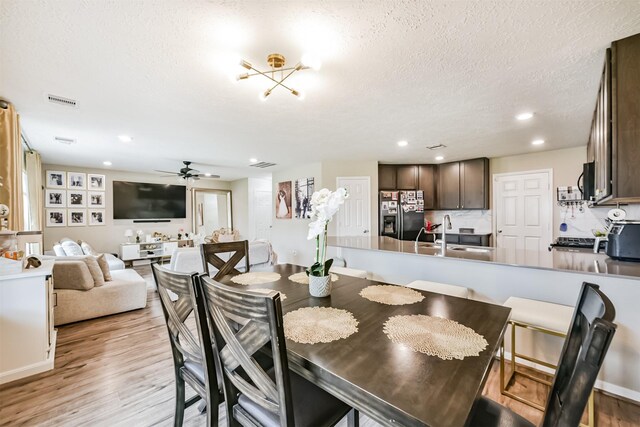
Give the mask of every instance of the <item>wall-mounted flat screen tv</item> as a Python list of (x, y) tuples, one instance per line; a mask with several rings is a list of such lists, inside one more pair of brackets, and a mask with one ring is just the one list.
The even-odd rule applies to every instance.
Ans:
[(182, 219), (186, 218), (186, 187), (177, 185), (142, 183), (118, 181), (113, 181), (113, 219)]

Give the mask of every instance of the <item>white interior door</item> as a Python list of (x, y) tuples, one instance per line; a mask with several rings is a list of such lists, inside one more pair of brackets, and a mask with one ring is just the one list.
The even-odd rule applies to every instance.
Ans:
[(519, 250), (545, 251), (552, 240), (552, 214), (550, 176), (550, 171), (526, 172), (514, 174), (494, 175), (494, 203), (496, 219), (496, 225), (497, 247)]
[(337, 177), (337, 187), (344, 187), (347, 191), (349, 196), (338, 212), (337, 217), (337, 225), (336, 234), (339, 236), (366, 236), (370, 235), (371, 223), (371, 205), (370, 182), (370, 177)]
[(268, 191), (256, 190), (254, 193), (254, 202), (255, 234), (255, 239), (261, 239), (270, 240), (271, 236), (272, 216), (272, 192)]

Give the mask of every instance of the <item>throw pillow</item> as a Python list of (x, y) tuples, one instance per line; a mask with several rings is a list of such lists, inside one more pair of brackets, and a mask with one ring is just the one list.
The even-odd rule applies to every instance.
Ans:
[(105, 254), (99, 254), (96, 258), (103, 275), (105, 281), (112, 281), (112, 277), (110, 273), (109, 265), (106, 259)]
[(98, 256), (99, 254), (92, 248), (90, 244), (84, 241), (82, 241), (80, 242), (81, 250), (82, 248), (84, 254), (87, 255)]
[(105, 278), (96, 257), (90, 256), (85, 256), (82, 260), (86, 263), (93, 278), (95, 287), (99, 287), (105, 285)]
[(73, 241), (69, 240), (65, 240), (61, 242), (62, 249), (63, 248), (66, 255), (67, 256), (80, 256), (84, 255), (84, 254), (80, 245)]
[(53, 247), (53, 250), (56, 256), (66, 256), (66, 254), (63, 248), (60, 243), (56, 243)]

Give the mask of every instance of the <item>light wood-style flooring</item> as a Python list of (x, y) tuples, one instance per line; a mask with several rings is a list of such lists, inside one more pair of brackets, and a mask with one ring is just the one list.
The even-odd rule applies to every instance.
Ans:
[[(60, 327), (58, 333), (55, 368), (48, 372), (0, 386), (0, 426), (172, 426), (174, 403), (174, 383), (171, 353), (159, 299), (150, 282), (147, 308)], [(640, 406), (597, 393), (597, 427), (640, 426)], [(484, 393), (537, 424), (541, 421), (542, 415), (539, 411), (500, 395), (499, 389), (498, 362), (495, 362)], [(514, 387), (528, 396), (544, 401), (545, 387), (523, 378)], [(185, 426), (203, 426), (206, 420), (194, 406), (186, 410)], [(149, 282), (153, 280), (148, 266), (136, 268)], [(378, 425), (363, 416), (361, 426), (370, 427)]]

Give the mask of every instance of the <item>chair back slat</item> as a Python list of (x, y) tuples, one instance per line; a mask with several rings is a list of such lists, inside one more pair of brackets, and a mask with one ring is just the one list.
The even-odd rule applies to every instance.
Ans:
[[(241, 273), (235, 268), (243, 258), (245, 261), (244, 272), (249, 272), (250, 268), (248, 240), (240, 241), (218, 243), (206, 243), (201, 245), (201, 254), (204, 270), (207, 275), (211, 276), (209, 269), (209, 265), (213, 266), (218, 270), (212, 277), (217, 281), (227, 275), (236, 275)], [(224, 260), (217, 254), (230, 253), (228, 260)]]
[(559, 427), (569, 425), (578, 425), (581, 418), (616, 329), (616, 325), (612, 323), (615, 317), (615, 308), (607, 296), (600, 291), (598, 286), (584, 282), (574, 313), (572, 322), (565, 341), (551, 391), (548, 398), (542, 427)]
[[(294, 426), (288, 365), (284, 335), (280, 294), (274, 291), (266, 295), (221, 284), (203, 274), (199, 282), (209, 318), (209, 324), (214, 330), (214, 336), (224, 377), (225, 395), (228, 413), (232, 413), (239, 392), (261, 407), (279, 416), (282, 425)], [(269, 343), (274, 363), (274, 380), (259, 364), (253, 356), (259, 351)]]

